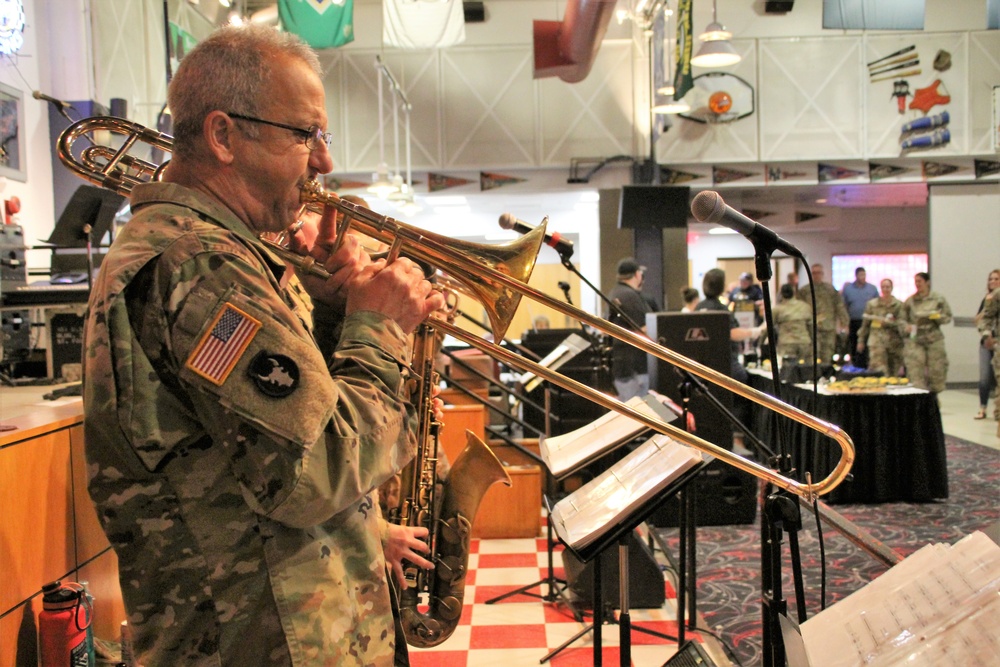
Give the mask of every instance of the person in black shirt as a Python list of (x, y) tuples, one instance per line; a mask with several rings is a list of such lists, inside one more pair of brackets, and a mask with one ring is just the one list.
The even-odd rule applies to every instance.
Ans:
[[(638, 264), (635, 259), (629, 257), (619, 261), (617, 268), (617, 285), (609, 292), (609, 298), (638, 329), (634, 327), (616, 312), (612, 311), (607, 319), (613, 323), (630, 330), (646, 334), (645, 322), (646, 314), (654, 311), (649, 302), (640, 292), (646, 268)], [(615, 338), (612, 343), (612, 372), (615, 389), (620, 400), (627, 401), (635, 396), (644, 396), (648, 393), (649, 381), (647, 354), (643, 351)]]

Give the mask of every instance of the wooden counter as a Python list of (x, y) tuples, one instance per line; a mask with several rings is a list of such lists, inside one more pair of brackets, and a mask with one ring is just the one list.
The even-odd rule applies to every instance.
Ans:
[(0, 387), (0, 427), (11, 429), (0, 431), (0, 635), (0, 665), (36, 666), (37, 616), (41, 608), (41, 586), (53, 580), (86, 582), (95, 601), (94, 626), (96, 636), (112, 640), (118, 637), (120, 622), (125, 618), (117, 572), (117, 559), (99, 524), (86, 489), (86, 473), (83, 446), (83, 411), (80, 397), (46, 401), (42, 397), (58, 387)]

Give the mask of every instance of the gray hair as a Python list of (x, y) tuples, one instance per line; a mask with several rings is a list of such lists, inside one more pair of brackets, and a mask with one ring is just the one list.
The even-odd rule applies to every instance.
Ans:
[[(289, 59), (298, 59), (310, 66), (318, 76), (323, 76), (319, 61), (315, 52), (295, 35), (266, 26), (250, 25), (241, 27), (229, 26), (218, 29), (184, 56), (168, 87), (168, 103), (173, 119), (174, 153), (182, 157), (195, 155), (204, 120), (211, 111), (219, 110), (251, 116), (259, 115), (262, 102), (266, 99), (274, 70)], [(251, 137), (258, 128), (248, 127), (244, 129)]]

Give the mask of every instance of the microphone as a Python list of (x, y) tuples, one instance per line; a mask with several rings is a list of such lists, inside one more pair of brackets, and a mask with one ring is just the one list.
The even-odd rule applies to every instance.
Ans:
[(36, 99), (46, 101), (52, 103), (61, 110), (73, 108), (71, 104), (65, 101), (60, 100), (36, 90), (32, 92), (32, 96)]
[(745, 216), (726, 204), (718, 193), (713, 191), (702, 191), (695, 196), (691, 205), (691, 211), (695, 218), (701, 222), (717, 223), (729, 228), (741, 234), (750, 240), (756, 247), (760, 244), (759, 250), (765, 250), (769, 253), (777, 249), (788, 255), (804, 259), (800, 250), (790, 243), (783, 239), (770, 229)]
[[(553, 233), (546, 233), (544, 239), (544, 243), (555, 249), (563, 259), (567, 259), (572, 256), (574, 250), (574, 246), (572, 242), (562, 238), (558, 232)], [(520, 234), (527, 234), (536, 228), (518, 219), (510, 213), (503, 213), (499, 219), (499, 226), (506, 230), (513, 230)]]

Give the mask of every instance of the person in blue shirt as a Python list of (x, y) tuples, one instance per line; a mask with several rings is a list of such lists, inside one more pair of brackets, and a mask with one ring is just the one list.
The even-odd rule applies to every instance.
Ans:
[(866, 282), (866, 270), (860, 266), (855, 269), (855, 281), (844, 284), (841, 290), (842, 297), (849, 316), (849, 350), (855, 355), (852, 359), (852, 365), (859, 368), (868, 368), (868, 352), (865, 346), (858, 352), (858, 333), (864, 321), (863, 317), (866, 304), (871, 300), (879, 297), (879, 290), (873, 285)]

